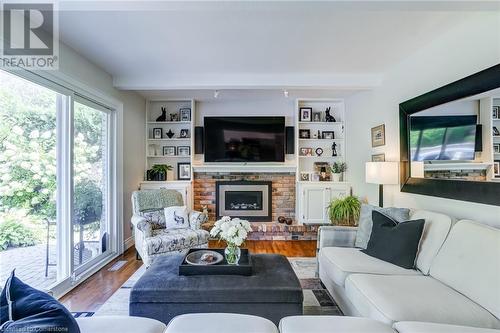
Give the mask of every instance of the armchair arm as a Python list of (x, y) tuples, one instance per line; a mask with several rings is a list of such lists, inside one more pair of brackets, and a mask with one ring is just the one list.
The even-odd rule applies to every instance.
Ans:
[(358, 227), (329, 226), (321, 226), (318, 231), (317, 249), (319, 250), (324, 247), (354, 247), (355, 240)]
[(136, 229), (140, 231), (144, 234), (144, 237), (150, 237), (152, 234), (152, 227), (151, 223), (147, 221), (144, 217), (137, 215), (133, 215), (131, 219), (131, 222)]
[(189, 214), (189, 220), (190, 228), (194, 230), (198, 230), (201, 229), (201, 225), (207, 221), (207, 216), (201, 212), (197, 211), (191, 211)]

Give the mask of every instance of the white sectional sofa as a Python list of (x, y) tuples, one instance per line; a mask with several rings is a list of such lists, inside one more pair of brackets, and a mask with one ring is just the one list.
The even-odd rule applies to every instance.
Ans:
[(370, 318), (391, 325), (403, 321), (428, 322), (486, 328), (500, 328), (500, 230), (471, 221), (461, 220), (454, 224), (452, 218), (438, 213), (418, 210), (411, 213), (411, 219), (425, 219), (426, 223), (416, 260), (416, 270), (408, 270), (369, 256), (354, 247), (356, 228), (321, 227), (319, 238), (319, 275), (321, 280), (340, 306), (345, 315)]

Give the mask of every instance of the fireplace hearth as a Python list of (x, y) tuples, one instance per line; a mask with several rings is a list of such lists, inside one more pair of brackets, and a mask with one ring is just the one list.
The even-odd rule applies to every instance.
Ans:
[(216, 205), (217, 219), (226, 216), (236, 217), (252, 221), (267, 222), (272, 221), (272, 181), (216, 181)]

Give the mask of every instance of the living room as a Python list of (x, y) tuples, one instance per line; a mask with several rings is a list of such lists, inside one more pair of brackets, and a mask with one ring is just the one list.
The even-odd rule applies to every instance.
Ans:
[[(0, 289), (0, 331), (139, 332), (494, 332), (500, 328), (500, 132), (500, 4), (488, 1), (412, 2), (209, 1), (197, 2), (157, 1), (61, 1), (31, 6), (2, 2), (2, 58), (0, 72)], [(31, 303), (49, 304), (54, 315), (45, 313), (44, 306), (27, 307)], [(50, 43), (50, 52), (32, 46)]]

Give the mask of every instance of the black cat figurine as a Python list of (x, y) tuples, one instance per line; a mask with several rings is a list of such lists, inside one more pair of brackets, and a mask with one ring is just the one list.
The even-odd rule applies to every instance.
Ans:
[(328, 122), (336, 122), (335, 118), (331, 115), (330, 116), (331, 108), (332, 107), (328, 107), (325, 111), (326, 116), (325, 117), (325, 121)]
[(167, 120), (167, 116), (166, 111), (167, 113), (166, 107), (161, 107), (162, 115), (157, 118), (156, 121), (159, 122), (163, 122)]

